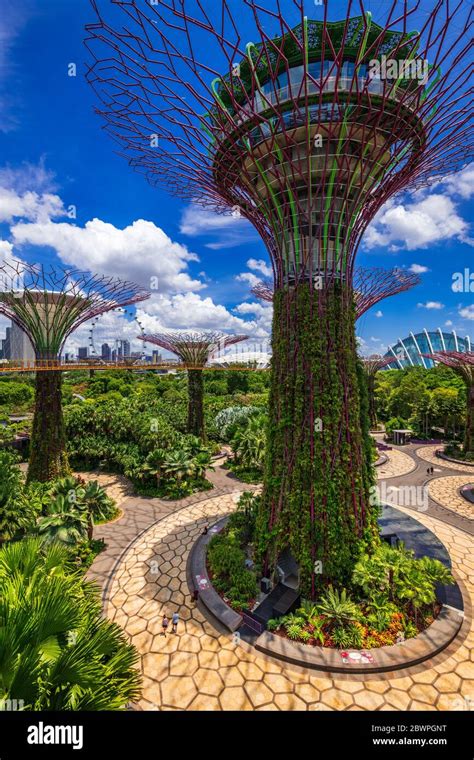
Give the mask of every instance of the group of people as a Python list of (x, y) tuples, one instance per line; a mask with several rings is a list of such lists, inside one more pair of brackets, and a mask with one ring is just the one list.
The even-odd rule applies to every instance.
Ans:
[[(178, 626), (179, 620), (179, 614), (176, 612), (174, 612), (171, 619), (172, 633), (176, 634)], [(166, 613), (162, 617), (162, 635), (166, 636), (168, 627), (169, 627), (170, 621)]]

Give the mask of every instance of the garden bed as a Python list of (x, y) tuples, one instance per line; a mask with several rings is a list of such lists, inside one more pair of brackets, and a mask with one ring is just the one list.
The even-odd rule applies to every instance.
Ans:
[[(430, 658), (449, 645), (460, 629), (463, 618), (463, 611), (447, 605), (442, 590), (454, 582), (446, 566), (432, 557), (417, 558), (412, 551), (400, 552), (400, 561), (407, 563), (397, 593), (390, 591), (390, 599), (370, 592), (371, 583), (380, 583), (377, 573), (381, 562), (397, 563), (396, 550), (383, 544), (379, 556), (364, 557), (358, 565), (349, 592), (328, 587), (315, 602), (304, 602), (295, 613), (267, 622), (268, 629), (252, 641), (260, 651), (298, 665), (336, 672), (379, 672), (408, 667)], [(239, 630), (239, 622), (252, 606), (252, 599), (240, 607), (233, 598), (228, 605), (221, 582), (218, 589), (213, 587), (213, 573), (208, 561), (208, 545), (217, 534), (222, 544), (230, 530), (235, 529), (235, 518), (228, 517), (221, 521), (198, 540), (190, 558), (189, 578), (194, 588), (202, 584), (201, 599), (212, 614), (231, 631)], [(356, 592), (357, 583), (366, 589), (357, 601)], [(411, 591), (418, 584), (421, 589), (417, 597)], [(461, 597), (457, 606), (462, 607)]]
[(456, 464), (465, 465), (469, 466), (474, 468), (474, 462), (468, 460), (458, 459), (452, 457), (444, 453), (442, 450), (439, 449), (435, 451), (435, 455), (439, 458)]

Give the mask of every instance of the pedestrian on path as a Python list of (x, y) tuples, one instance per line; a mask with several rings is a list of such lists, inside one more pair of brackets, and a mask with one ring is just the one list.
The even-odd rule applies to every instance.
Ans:
[(166, 614), (166, 612), (163, 616), (162, 623), (162, 635), (166, 636), (167, 629), (169, 624), (169, 620)]
[(179, 621), (179, 614), (175, 611), (172, 616), (172, 631), (175, 635), (177, 632), (177, 628)]

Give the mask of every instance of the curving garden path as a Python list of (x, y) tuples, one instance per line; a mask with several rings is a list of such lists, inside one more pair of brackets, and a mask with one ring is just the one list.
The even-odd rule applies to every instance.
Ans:
[[(243, 485), (218, 464), (209, 477), (215, 484), (214, 490), (176, 502), (130, 497), (122, 501), (123, 516), (113, 523), (95, 528), (96, 535), (105, 538), (108, 549), (97, 557), (88, 574), (102, 585), (105, 614), (122, 626), (142, 655), (143, 693), (137, 709), (152, 710), (469, 710), (474, 703), (474, 633), (471, 629), (471, 606), (474, 593), (474, 543), (472, 520), (430, 500), (428, 510), (417, 514), (415, 518), (435, 533), (446, 546), (452, 559), (454, 573), (463, 586), (466, 609), (466, 617), (459, 637), (442, 653), (428, 662), (395, 675), (381, 674), (369, 681), (365, 676), (340, 675), (335, 677), (287, 665), (265, 657), (241, 643), (235, 643), (231, 634), (207, 618), (191, 598), (186, 579), (186, 563), (192, 545), (206, 524), (233, 510), (240, 493), (254, 488)], [(393, 449), (378, 478), (392, 478), (391, 483), (436, 484), (437, 478), (427, 478), (424, 457), (417, 457), (419, 450), (412, 446), (400, 451)], [(178, 635), (161, 636), (161, 616), (179, 611), (181, 620)], [(410, 514), (413, 509), (398, 507)], [(452, 498), (446, 493), (442, 498), (446, 501)]]

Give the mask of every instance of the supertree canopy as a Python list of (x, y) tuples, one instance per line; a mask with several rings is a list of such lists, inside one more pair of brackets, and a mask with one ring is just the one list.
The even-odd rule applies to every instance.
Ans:
[[(0, 312), (18, 325), (29, 337), (34, 347), (37, 367), (53, 365), (58, 361), (66, 339), (79, 325), (101, 313), (115, 308), (120, 305), (131, 304), (149, 298), (149, 292), (132, 283), (105, 276), (92, 275), (78, 270), (57, 265), (46, 267), (9, 259), (0, 265)], [(31, 440), (28, 480), (47, 481), (62, 475), (68, 470), (61, 400), (61, 371), (57, 369), (41, 370), (36, 373), (35, 410)]]
[(375, 395), (375, 379), (378, 372), (385, 367), (396, 361), (396, 357), (383, 357), (379, 355), (366, 356), (361, 358), (362, 365), (364, 369), (366, 377), (368, 397), (369, 413), (369, 417), (371, 429), (376, 429), (378, 421), (377, 418), (377, 411)]
[[(386, 270), (382, 268), (369, 268), (357, 267), (354, 272), (353, 281), (353, 286), (356, 316), (357, 320), (373, 306), (386, 298), (408, 290), (421, 282), (420, 275), (397, 268)], [(274, 289), (271, 283), (262, 281), (251, 288), (251, 293), (258, 298), (267, 302), (273, 302)]]
[(188, 419), (187, 428), (188, 432), (205, 439), (204, 410), (204, 385), (202, 369), (214, 353), (247, 339), (246, 335), (228, 335), (218, 332), (194, 332), (170, 332), (154, 334), (145, 334), (138, 336), (141, 340), (158, 346), (178, 356), (188, 369)]
[(377, 541), (376, 507), (370, 505), (369, 491), (373, 477), (364, 452), (366, 445), (359, 406), (352, 278), (355, 255), (364, 230), (384, 203), (398, 191), (416, 188), (461, 167), (469, 157), (468, 138), (471, 107), (468, 87), (471, 11), (464, 1), (437, 0), (427, 12), (421, 10), (421, 0), (388, 0), (380, 18), (373, 19), (364, 0), (347, 0), (342, 18), (329, 20), (331, 2), (311, 9), (318, 18), (306, 18), (303, 0), (180, 0), (167, 0), (105, 3), (92, 0), (97, 16), (86, 43), (94, 59), (87, 76), (99, 98), (106, 129), (119, 142), (131, 165), (184, 199), (249, 220), (258, 231), (270, 254), (275, 282), (272, 375), (268, 452), (256, 548), (265, 572), (274, 570), (279, 553), (288, 547), (299, 564), (303, 591), (313, 596), (319, 584), (348, 578), (363, 540)]
[(451, 368), (463, 379), (466, 386), (467, 398), (467, 402), (464, 439), (463, 446), (464, 454), (474, 459), (474, 352), (444, 351), (421, 355), (430, 359), (437, 363), (440, 363)]

